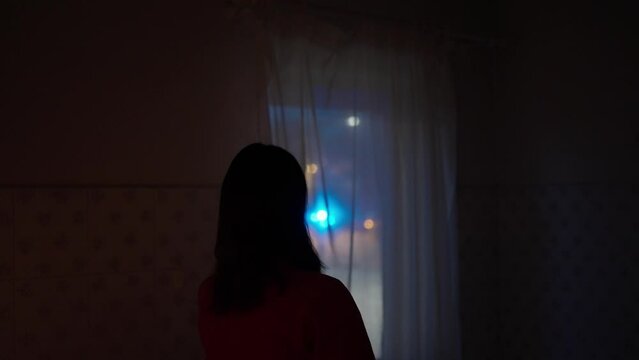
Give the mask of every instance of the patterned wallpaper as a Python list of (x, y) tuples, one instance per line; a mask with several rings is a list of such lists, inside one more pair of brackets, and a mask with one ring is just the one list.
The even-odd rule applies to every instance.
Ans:
[(460, 189), (459, 208), (461, 270), (460, 268), (463, 348), (464, 359), (639, 359), (639, 185), (549, 185), (545, 186), (468, 186)]
[(217, 188), (177, 188), (9, 189), (0, 189), (0, 347), (3, 359), (201, 359), (200, 347), (196, 329), (196, 292), (198, 284), (211, 270), (217, 206)]

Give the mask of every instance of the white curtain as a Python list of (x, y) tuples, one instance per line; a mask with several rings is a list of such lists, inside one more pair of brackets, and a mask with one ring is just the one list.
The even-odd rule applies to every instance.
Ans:
[(273, 143), (283, 146), (296, 155), (306, 171), (310, 190), (308, 221), (314, 243), (327, 269), (327, 273), (340, 279), (349, 287), (361, 311), (377, 357), (385, 359), (460, 359), (457, 299), (457, 255), (455, 227), (455, 114), (444, 46), (419, 33), (371, 24), (297, 16), (279, 19), (269, 24), (268, 89), (270, 134)]

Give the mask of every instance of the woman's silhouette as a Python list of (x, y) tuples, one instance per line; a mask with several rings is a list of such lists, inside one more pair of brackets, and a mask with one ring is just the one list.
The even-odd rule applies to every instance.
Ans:
[(322, 265), (312, 245), (305, 222), (307, 189), (303, 172), (295, 158), (284, 149), (273, 145), (253, 144), (242, 149), (232, 162), (224, 179), (221, 191), (217, 241), (215, 249), (216, 264), (213, 274), (201, 284), (199, 291), (199, 312), (198, 323), (201, 341), (208, 359), (324, 359), (341, 360), (375, 359), (360, 314), (348, 290), (337, 279), (321, 274)]

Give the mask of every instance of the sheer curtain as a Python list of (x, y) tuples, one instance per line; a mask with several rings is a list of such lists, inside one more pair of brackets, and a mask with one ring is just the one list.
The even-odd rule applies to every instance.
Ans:
[(286, 148), (296, 156), (305, 169), (309, 186), (309, 210), (307, 220), (314, 243), (330, 275), (337, 277), (349, 287), (361, 311), (377, 357), (385, 359), (460, 359), (457, 301), (455, 215), (455, 114), (444, 46), (418, 32), (394, 29), (390, 26), (296, 14), (298, 16), (270, 17), (266, 27), (269, 35), (268, 68), (268, 96), (271, 141)]

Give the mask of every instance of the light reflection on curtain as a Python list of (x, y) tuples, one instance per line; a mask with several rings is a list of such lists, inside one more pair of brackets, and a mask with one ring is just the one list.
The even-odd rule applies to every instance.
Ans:
[(362, 27), (345, 31), (325, 23), (310, 21), (303, 23), (289, 23), (287, 29), (271, 28), (268, 93), (270, 130), (273, 142), (286, 148), (297, 157), (305, 170), (309, 187), (309, 208), (307, 219), (314, 243), (330, 275), (337, 277), (349, 287), (361, 311), (376, 355), (388, 359), (459, 359), (456, 278), (456, 250), (454, 229), (455, 141), (454, 113), (445, 63), (440, 56), (433, 56), (436, 46), (424, 47), (419, 36), (385, 34), (383, 30)]

